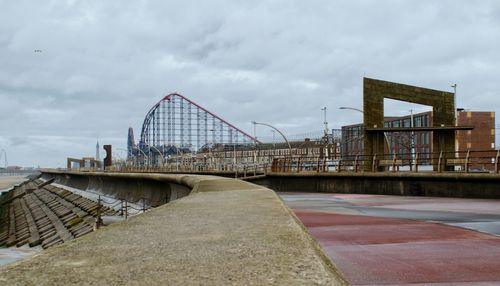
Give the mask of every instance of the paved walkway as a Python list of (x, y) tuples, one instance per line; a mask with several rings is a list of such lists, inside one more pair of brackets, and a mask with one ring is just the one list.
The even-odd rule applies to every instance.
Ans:
[[(191, 176), (182, 179), (178, 176), (173, 181), (184, 181), (194, 188), (192, 194), (146, 213), (44, 251), (40, 254), (23, 261), (0, 268), (0, 285), (63, 285), (74, 284), (97, 285), (266, 285), (270, 284), (285, 285), (340, 285), (345, 283), (313, 240), (295, 220), (288, 209), (273, 191), (243, 181)], [(156, 179), (166, 177), (169, 175), (156, 175)]]
[(282, 197), (295, 212), (330, 257), (346, 276), (347, 280), (354, 285), (411, 285), (419, 284), (448, 285), (500, 285), (500, 228), (500, 200), (488, 200), (441, 198), (404, 197), (372, 195), (281, 193)]

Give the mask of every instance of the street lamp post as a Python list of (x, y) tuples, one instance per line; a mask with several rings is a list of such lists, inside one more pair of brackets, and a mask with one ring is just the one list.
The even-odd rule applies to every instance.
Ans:
[[(415, 160), (415, 145), (414, 134), (413, 129), (410, 134), (410, 147), (411, 157), (410, 170), (414, 169), (412, 167)], [(410, 127), (413, 128), (414, 126), (414, 120), (413, 111), (414, 110), (410, 109)]]
[(183, 160), (180, 160), (180, 156), (181, 157), (179, 149), (175, 143), (173, 145), (175, 148), (177, 156), (176, 157), (176, 170), (179, 171), (180, 167), (180, 162)]
[(457, 85), (456, 83), (450, 86), (454, 89), (454, 108), (455, 122), (455, 126), (457, 126), (458, 125), (457, 120), (457, 112), (456, 99)]
[[(115, 148), (115, 149), (120, 151), (122, 152), (126, 152), (127, 156), (126, 160), (125, 158), (124, 161), (125, 159), (125, 163), (127, 166), (129, 162), (128, 153), (129, 155), (129, 150), (122, 148)], [(123, 156), (122, 157), (123, 159)]]
[(163, 166), (165, 162), (163, 161), (165, 160), (164, 157), (164, 156), (160, 150), (156, 147), (152, 145), (149, 147), (151, 147), (157, 151), (160, 155), (162, 159), (162, 164)]
[(113, 163), (115, 164), (119, 164), (117, 165), (121, 168), (120, 169), (125, 167), (127, 164), (127, 160), (125, 160), (121, 153), (113, 152), (112, 151), (112, 155), (118, 159), (113, 162), (117, 162), (118, 160), (118, 163)]
[[(351, 110), (359, 112), (363, 114), (364, 114), (364, 111), (360, 109), (351, 107), (339, 107), (339, 109), (344, 110)], [(389, 153), (391, 153), (391, 147), (388, 140), (387, 136), (384, 132), (384, 138), (388, 148)]]
[(209, 164), (209, 168), (212, 169), (215, 164), (214, 163), (215, 160), (214, 159), (212, 155), (212, 150), (215, 145), (215, 131), (214, 129), (210, 129), (207, 131), (212, 132), (212, 136), (211, 144), (209, 140), (209, 144), (208, 146), (209, 150), (209, 158), (210, 162)]
[(118, 160), (123, 161), (124, 161), (123, 157), (116, 152), (112, 152), (113, 157), (119, 158), (118, 159)]
[(325, 142), (327, 142), (328, 138), (328, 128), (327, 115), (326, 110), (327, 112), (327, 107), (324, 107), (320, 110), (324, 111), (324, 121), (325, 131), (324, 129)]
[[(173, 143), (169, 145), (169, 150), (172, 150), (172, 148), (175, 148), (176, 155), (175, 157), (175, 161), (176, 168), (177, 172), (180, 168), (179, 169), (180, 162), (180, 158), (181, 154), (179, 149), (175, 143)], [(163, 155), (157, 148), (158, 153), (159, 151), (161, 155), (162, 154), (163, 161), (163, 165), (165, 165), (165, 147), (162, 147), (163, 151)], [(170, 160), (173, 157), (171, 153), (167, 156)], [(166, 163), (170, 164), (173, 162), (168, 162)], [(168, 152), (170, 153), (170, 151)]]
[(236, 145), (237, 144), (233, 143), (233, 166), (236, 166), (236, 159), (237, 161), (236, 156)]
[(133, 147), (133, 149), (135, 149), (142, 153), (144, 156), (146, 160), (146, 165), (149, 165), (148, 161), (149, 157), (147, 156), (145, 152), (143, 152), (140, 148), (136, 147)]
[(352, 110), (362, 113), (364, 113), (364, 111), (360, 109), (351, 107), (339, 107), (339, 109), (344, 110)]
[(290, 144), (288, 140), (284, 134), (279, 130), (275, 127), (269, 124), (252, 121), (252, 124), (254, 124), (254, 129), (256, 125), (261, 125), (269, 127), (273, 129), (281, 135), (287, 144), (288, 146), (290, 158), (292, 157), (292, 149)]
[(236, 150), (237, 138), (237, 134), (233, 134), (235, 135), (230, 135), (232, 136), (233, 150), (233, 169), (235, 169), (237, 160), (236, 155)]
[[(456, 94), (457, 90), (457, 85), (456, 83), (450, 86), (454, 89), (454, 126), (458, 126), (458, 119), (457, 102), (457, 98)], [(459, 146), (457, 140), (457, 138), (455, 138), (455, 156), (457, 157), (459, 156), (458, 152), (459, 150)]]

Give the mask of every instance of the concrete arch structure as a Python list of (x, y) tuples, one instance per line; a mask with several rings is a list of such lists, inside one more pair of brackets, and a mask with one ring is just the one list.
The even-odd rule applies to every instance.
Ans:
[[(364, 77), (363, 82), (364, 133), (364, 153), (369, 159), (376, 154), (384, 154), (384, 132), (390, 132), (389, 128), (384, 128), (384, 99), (387, 98), (406, 102), (432, 106), (433, 108), (433, 118), (432, 127), (428, 130), (433, 132), (433, 140), (434, 152), (443, 152), (444, 159), (452, 157), (455, 150), (455, 130), (457, 129), (455, 121), (455, 97), (454, 93), (379, 80)], [(438, 159), (433, 157), (433, 166), (437, 171)], [(365, 164), (365, 170), (371, 170), (371, 166)], [(409, 132), (412, 128), (407, 128)]]

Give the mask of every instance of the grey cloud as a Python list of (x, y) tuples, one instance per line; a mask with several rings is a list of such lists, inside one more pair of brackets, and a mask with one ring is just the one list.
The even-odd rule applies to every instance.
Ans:
[(7, 144), (11, 146), (20, 147), (26, 145), (28, 145), (30, 141), (25, 137), (12, 137), (8, 138), (9, 144)]
[[(453, 82), (458, 84), (458, 105), (471, 109), (496, 111), (499, 105), (500, 43), (500, 4), (496, 1), (277, 1), (262, 2), (221, 0), (188, 2), (170, 1), (70, 1), (62, 2), (0, 1), (0, 137), (5, 138), (0, 144), (8, 145), (10, 162), (28, 165), (62, 165), (66, 156), (94, 155), (95, 140), (105, 140), (119, 148), (125, 147), (127, 127), (132, 126), (138, 135), (145, 114), (153, 104), (170, 92), (179, 92), (247, 131), (252, 131), (251, 120), (260, 120), (281, 126), (288, 135), (323, 129), (321, 107), (327, 106), (330, 126), (335, 127), (360, 121), (359, 114), (338, 110), (339, 106), (361, 107), (363, 76), (447, 90)], [(409, 109), (406, 105), (394, 104), (393, 110)]]

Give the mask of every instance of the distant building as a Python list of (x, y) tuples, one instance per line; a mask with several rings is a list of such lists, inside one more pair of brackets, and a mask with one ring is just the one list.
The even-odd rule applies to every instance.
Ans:
[(457, 125), (468, 125), (476, 127), (472, 130), (468, 131), (457, 131), (457, 135), (456, 139), (457, 143), (457, 150), (462, 152), (467, 150), (478, 151), (484, 151), (488, 150), (493, 151), (495, 150), (495, 112), (483, 112), (459, 111), (457, 114)]
[[(456, 151), (464, 153), (471, 151), (488, 151), (483, 155), (494, 157), (495, 143), (495, 112), (463, 111), (460, 110), (457, 114), (457, 126), (473, 126), (474, 130), (464, 131), (456, 131)], [(417, 154), (421, 163), (430, 162), (431, 153), (439, 151), (432, 148), (433, 134), (429, 131), (421, 131), (419, 132), (386, 132), (384, 149), (386, 154), (397, 154), (398, 158), (403, 160), (411, 158), (411, 154)], [(364, 134), (363, 129), (363, 124), (356, 124), (342, 127), (341, 153), (343, 158), (351, 160), (357, 155), (363, 155), (364, 145), (363, 138)], [(388, 117), (384, 118), (384, 128), (412, 127), (412, 122), (411, 118), (413, 117), (413, 127), (432, 127), (432, 111), (398, 117)]]
[(363, 124), (355, 124), (353, 125), (341, 126), (341, 150), (342, 158), (349, 160), (353, 160), (357, 155), (363, 155), (364, 149), (364, 143), (363, 139), (364, 133), (363, 128)]
[[(395, 132), (387, 133), (386, 141), (390, 147), (388, 150), (387, 145), (384, 149), (386, 153), (393, 153), (398, 154), (400, 159), (409, 160), (413, 154), (419, 153), (418, 159), (423, 163), (430, 163), (432, 150), (432, 132), (426, 131), (420, 132)], [(416, 114), (399, 117), (389, 117), (384, 120), (384, 127), (388, 128), (395, 127), (432, 127), (432, 112), (425, 112)], [(413, 117), (413, 126), (411, 120)]]
[(11, 171), (23, 170), (22, 169), (22, 167), (20, 166), (8, 166), (4, 169)]
[(310, 138), (306, 138), (301, 141), (289, 141), (289, 145), (283, 142), (269, 143), (262, 143), (251, 147), (247, 144), (235, 145), (231, 146), (226, 144), (218, 144), (209, 149), (202, 149), (193, 157), (204, 158), (211, 158), (220, 163), (226, 163), (237, 162), (238, 164), (255, 163), (261, 164), (266, 163), (273, 163), (273, 159), (278, 158), (301, 158), (305, 163), (308, 160), (316, 160), (319, 158), (324, 158), (328, 160), (334, 160), (340, 158), (339, 145), (335, 143), (325, 144), (323, 138), (316, 140), (310, 140)]
[(100, 161), (100, 154), (99, 143), (97, 140), (96, 149), (96, 153), (95, 160)]
[(133, 156), (133, 149), (136, 148), (135, 143), (134, 132), (132, 127), (129, 127), (128, 131), (127, 144), (127, 159), (131, 159)]
[[(398, 154), (400, 159), (409, 159), (411, 155), (412, 147), (414, 148), (414, 153), (419, 152), (419, 159), (425, 161), (430, 159), (430, 153), (432, 153), (432, 132), (413, 132), (413, 134), (408, 132), (391, 132), (386, 134), (384, 149), (386, 153), (394, 153)], [(364, 146), (363, 137), (363, 124), (357, 124), (342, 127), (342, 153), (344, 158), (354, 157), (356, 155), (363, 155)], [(384, 120), (384, 128), (412, 127), (411, 122), (413, 116), (413, 127), (430, 127), (432, 124), (432, 112), (426, 112), (398, 117), (386, 117)]]
[(494, 165), (492, 164), (494, 161), (496, 156), (495, 143), (495, 112), (483, 112), (459, 111), (457, 114), (457, 124), (474, 126), (474, 130), (464, 131), (457, 131), (456, 142), (456, 149), (460, 152), (472, 151), (473, 153), (469, 155), (472, 156), (470, 168), (474, 170), (494, 170)]

